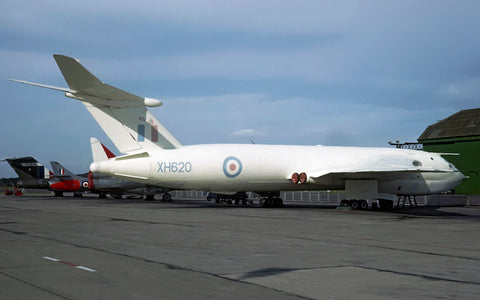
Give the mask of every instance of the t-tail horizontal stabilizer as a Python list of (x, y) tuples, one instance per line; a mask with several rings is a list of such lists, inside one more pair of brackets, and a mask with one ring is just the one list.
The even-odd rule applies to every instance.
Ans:
[(141, 97), (111, 86), (101, 81), (80, 64), (78, 60), (65, 56), (56, 54), (54, 57), (69, 87), (64, 88), (10, 79), (17, 82), (66, 92), (65, 96), (82, 101), (92, 115), (121, 153), (130, 154), (155, 151), (159, 149), (174, 149), (182, 146), (177, 139), (154, 117), (146, 107), (154, 107), (163, 104), (159, 100)]
[(80, 96), (84, 95), (93, 96), (99, 98), (96, 102), (109, 106), (121, 107), (140, 106), (149, 106), (154, 107), (162, 105), (162, 102), (156, 99), (144, 98), (130, 93), (114, 87), (102, 82), (92, 74), (75, 59), (66, 56), (55, 54), (54, 57), (67, 83), (71, 90), (75, 91), (72, 96)]

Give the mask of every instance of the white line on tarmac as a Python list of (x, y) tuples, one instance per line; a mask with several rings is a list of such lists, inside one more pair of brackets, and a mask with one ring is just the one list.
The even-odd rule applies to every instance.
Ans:
[(45, 256), (42, 258), (49, 260), (57, 262), (60, 260), (53, 258)]
[(81, 266), (76, 266), (76, 268), (84, 270), (91, 272), (96, 272), (96, 270)]
[(96, 270), (88, 268), (83, 266), (79, 266), (68, 262), (63, 261), (58, 259), (45, 256), (43, 258), (48, 260), (61, 263), (72, 266), (73, 267), (87, 271), (92, 272), (96, 272)]

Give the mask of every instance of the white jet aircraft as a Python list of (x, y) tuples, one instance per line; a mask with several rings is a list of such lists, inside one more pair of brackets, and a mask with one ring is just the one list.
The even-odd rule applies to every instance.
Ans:
[[(210, 191), (219, 194), (233, 195), (238, 192), (253, 191), (264, 197), (260, 202), (261, 206), (270, 207), (281, 206), (280, 191), (313, 190), (345, 190), (348, 197), (344, 202), (355, 208), (367, 208), (369, 204), (366, 200), (389, 199), (393, 196), (409, 196), (433, 194), (449, 191), (461, 183), (464, 178), (463, 174), (438, 154), (413, 150), (385, 148), (308, 146), (241, 144), (211, 144), (184, 146), (145, 108), (163, 105), (159, 100), (140, 97), (101, 82), (75, 59), (61, 55), (53, 55), (69, 87), (64, 88), (16, 80), (12, 81), (63, 91), (67, 97), (81, 101), (103, 129), (121, 153), (125, 155), (91, 163), (90, 171), (119, 177), (172, 190), (181, 189)], [(391, 200), (379, 204), (393, 204)]]

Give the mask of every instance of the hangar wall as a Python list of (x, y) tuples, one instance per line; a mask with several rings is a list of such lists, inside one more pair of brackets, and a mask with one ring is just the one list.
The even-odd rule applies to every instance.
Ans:
[(447, 118), (429, 126), (418, 139), (418, 142), (423, 144), (423, 151), (442, 153), (457, 153), (460, 155), (445, 155), (444, 158), (455, 165), (464, 175), (469, 177), (460, 185), (455, 190), (455, 194), (480, 195), (480, 108), (475, 109), (463, 110), (454, 114)]

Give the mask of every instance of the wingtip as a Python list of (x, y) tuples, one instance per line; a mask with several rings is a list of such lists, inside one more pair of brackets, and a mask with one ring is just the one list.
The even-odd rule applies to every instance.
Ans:
[(6, 78), (4, 79), (10, 81), (14, 82), (23, 83), (22, 80), (19, 80), (10, 78)]
[(60, 59), (68, 60), (72, 60), (77, 62), (78, 63), (81, 61), (75, 58), (71, 57), (61, 54), (53, 54), (54, 59), (57, 61)]

